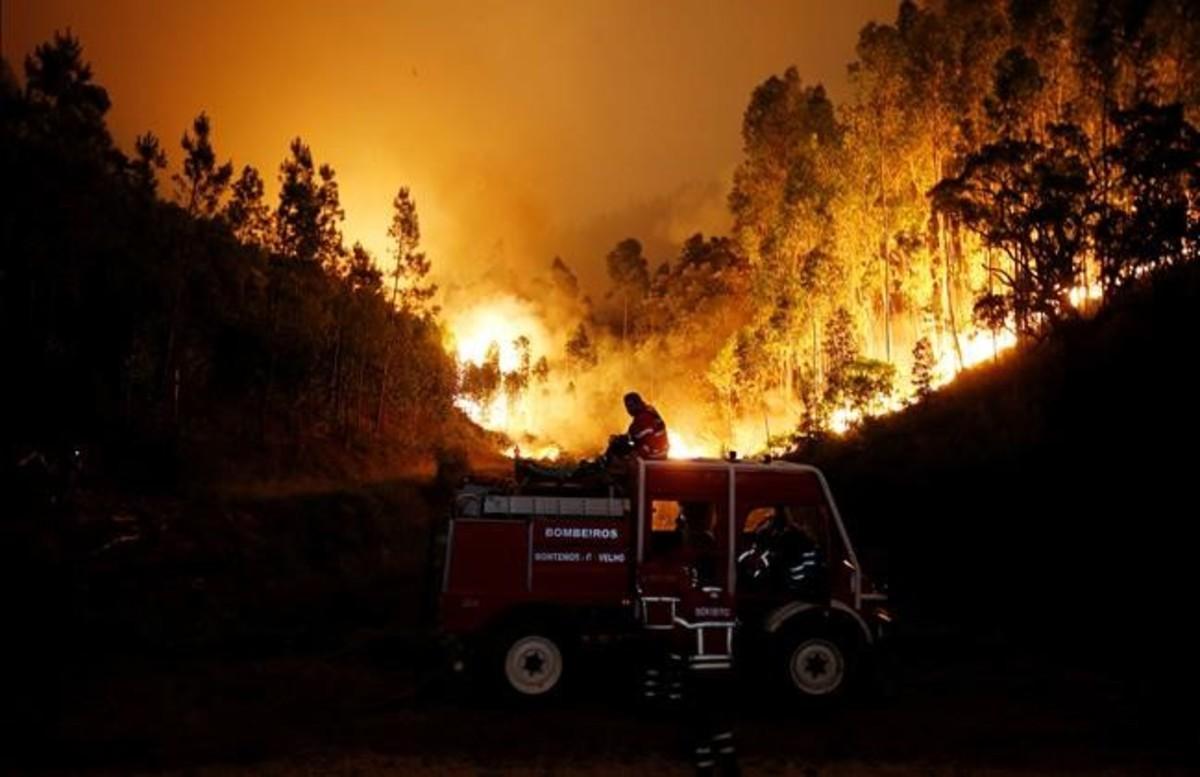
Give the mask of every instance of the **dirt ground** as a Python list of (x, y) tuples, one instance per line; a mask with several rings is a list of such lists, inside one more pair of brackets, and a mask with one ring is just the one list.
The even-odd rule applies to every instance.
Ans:
[[(520, 764), (486, 763), (463, 759), (432, 760), (423, 758), (387, 756), (376, 752), (332, 757), (318, 755), (278, 760), (256, 765), (216, 765), (197, 769), (171, 770), (160, 774), (182, 777), (361, 777), (405, 775), (513, 775), (517, 777), (538, 777), (561, 774), (582, 777), (622, 774), (651, 775), (665, 777), (692, 773), (685, 765), (658, 757), (621, 760), (582, 759), (569, 762), (542, 760)], [(1089, 769), (974, 767), (952, 764), (915, 763), (903, 765), (873, 763), (855, 760), (823, 763), (776, 759), (750, 758), (741, 760), (740, 767), (744, 775), (802, 775), (808, 777), (1020, 777), (1073, 774), (1095, 777), (1121, 777), (1132, 773), (1127, 765)], [(1194, 775), (1192, 770), (1151, 766), (1145, 773), (1160, 775)]]
[[(502, 704), (440, 671), (430, 647), (379, 633), (363, 640), (359, 649), (338, 656), (157, 662), (123, 661), (75, 680), (74, 700), (60, 719), (50, 760), (25, 765), (56, 774), (160, 774), (201, 777), (232, 775), (571, 774), (685, 774), (684, 734), (673, 713), (637, 708), (629, 680), (594, 656), (576, 673), (572, 697), (545, 708)], [(1043, 657), (1021, 657), (979, 646), (969, 659), (948, 659), (963, 654), (963, 646), (945, 645), (945, 654), (901, 655), (878, 686), (837, 707), (800, 711), (770, 699), (756, 686), (741, 695), (736, 729), (745, 774), (860, 775), (1041, 775), (1196, 774), (1196, 731), (1133, 689)]]

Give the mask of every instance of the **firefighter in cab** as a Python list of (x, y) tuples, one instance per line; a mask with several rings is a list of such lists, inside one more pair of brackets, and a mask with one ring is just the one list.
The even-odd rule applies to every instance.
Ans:
[(607, 461), (627, 460), (635, 456), (644, 459), (654, 460), (667, 458), (669, 451), (669, 442), (666, 425), (661, 415), (636, 392), (629, 392), (624, 397), (625, 408), (632, 419), (626, 434), (612, 436), (606, 454)]

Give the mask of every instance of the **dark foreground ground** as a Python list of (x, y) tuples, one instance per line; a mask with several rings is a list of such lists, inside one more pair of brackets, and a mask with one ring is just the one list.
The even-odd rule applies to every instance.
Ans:
[[(634, 703), (632, 662), (593, 656), (573, 677), (573, 695), (553, 707), (533, 709), (501, 704), (446, 669), (428, 609), (430, 540), (446, 491), (425, 475), (349, 489), (313, 488), (221, 497), (132, 499), (83, 490), (66, 506), (3, 519), (5, 646), (1, 773), (230, 775), (535, 774), (687, 774), (680, 727), (672, 714), (641, 709)], [(1133, 567), (1114, 550), (1049, 554), (1046, 542), (1027, 544), (1044, 552), (997, 558), (956, 540), (938, 545), (893, 542), (860, 549), (904, 585), (892, 588), (900, 625), (876, 685), (838, 707), (800, 711), (777, 702), (759, 686), (748, 686), (740, 697), (737, 730), (747, 774), (857, 775), (1200, 774), (1200, 719), (1190, 614), (1173, 603), (1189, 600), (1186, 568), (1162, 566), (1188, 551), (1161, 541)], [(1171, 609), (1148, 627), (1145, 612)]]
[[(672, 714), (641, 709), (633, 702), (631, 662), (593, 658), (574, 676), (572, 697), (550, 708), (531, 709), (500, 704), (447, 670), (425, 607), (429, 538), (444, 495), (429, 479), (417, 478), (338, 491), (315, 490), (196, 499), (129, 499), (82, 493), (69, 508), (6, 519), (4, 541), (6, 582), (5, 745), (0, 773), (242, 775), (501, 774), (685, 774), (681, 730)], [(1001, 604), (995, 587), (944, 575), (929, 559), (918, 600), (907, 590), (895, 591), (902, 626), (876, 686), (837, 708), (795, 711), (753, 685), (741, 694), (737, 729), (747, 773), (825, 775), (1191, 774), (1200, 769), (1194, 671), (1185, 652), (1167, 650), (1146, 632), (1058, 616), (1088, 597), (1087, 581)], [(939, 607), (918, 607), (940, 592), (954, 594)], [(969, 591), (988, 592), (971, 606)], [(1180, 611), (1180, 636), (1190, 629)]]
[[(74, 665), (49, 682), (56, 706), (52, 721), (8, 752), (17, 773), (106, 774), (150, 773), (203, 774), (615, 773), (619, 771), (683, 774), (681, 729), (672, 715), (636, 707), (628, 663), (592, 659), (575, 681), (572, 697), (550, 708), (530, 709), (498, 703), (444, 670), (435, 646), (427, 637), (399, 628), (357, 632), (332, 651), (271, 651), (249, 656), (217, 655), (169, 656), (110, 655)], [(930, 634), (900, 647), (877, 688), (836, 708), (802, 711), (785, 708), (755, 688), (742, 694), (737, 731), (749, 773), (858, 774), (1186, 774), (1198, 769), (1194, 708), (1175, 709), (1155, 690), (1057, 655), (1020, 654), (1003, 642), (968, 641), (954, 634)]]
[[(622, 673), (597, 667), (576, 679), (574, 697), (551, 708), (525, 709), (493, 703), (440, 674), (433, 656), (402, 632), (359, 634), (358, 644), (338, 654), (247, 659), (115, 660), (77, 677), (51, 750), (38, 764), (56, 773), (135, 773), (284, 775), (641, 773), (682, 774), (681, 731), (671, 716), (637, 709)], [(1144, 693), (1048, 656), (1019, 655), (996, 644), (963, 644), (944, 633), (920, 650), (897, 656), (881, 689), (836, 708), (804, 712), (765, 702), (759, 692), (744, 693), (737, 730), (749, 774), (1182, 774), (1195, 773), (1194, 735)]]

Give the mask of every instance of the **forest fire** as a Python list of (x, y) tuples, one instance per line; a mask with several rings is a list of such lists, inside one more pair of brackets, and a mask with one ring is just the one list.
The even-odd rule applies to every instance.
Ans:
[(557, 461), (563, 454), (562, 450), (557, 446), (552, 444), (528, 449), (523, 449), (519, 446), (515, 445), (503, 451), (504, 454), (510, 458), (531, 459), (541, 461)]
[(667, 435), (670, 442), (670, 457), (677, 459), (686, 459), (708, 457), (719, 454), (719, 449), (715, 450), (695, 442), (687, 436), (671, 429)]
[[(500, 296), (483, 303), (465, 308), (451, 315), (448, 322), (448, 348), (454, 354), (466, 391), (460, 391), (455, 400), (456, 405), (474, 422), (486, 428), (510, 434), (524, 426), (524, 395), (534, 367), (531, 357), (534, 347), (543, 348), (547, 338), (541, 321), (513, 296)], [(489, 385), (492, 390), (469, 392), (472, 377)]]
[(939, 388), (952, 382), (959, 372), (984, 363), (995, 358), (1001, 353), (1015, 346), (1017, 342), (1016, 336), (1010, 329), (1004, 329), (994, 332), (974, 330), (959, 337), (956, 348), (954, 343), (945, 343), (941, 349), (934, 372), (932, 387)]
[(690, 749), (696, 774), (1140, 773), (1193, 774), (1199, 643), (1178, 622), (1194, 606), (1195, 522), (1186, 520), (1200, 429), (1194, 382), (1181, 377), (1200, 333), (1200, 0), (850, 0), (843, 2), (372, 3), (0, 0), (0, 331), (7, 376), (0, 386), (0, 567), (11, 571), (0, 698), (7, 737), (0, 773), (436, 774), (677, 772), (673, 753)]
[[(639, 360), (653, 359), (654, 353), (636, 352), (633, 357), (611, 343), (595, 352), (596, 363), (585, 369), (573, 369), (550, 334), (550, 327), (529, 304), (515, 296), (502, 293), (448, 316), (448, 346), (455, 355), (461, 383), (454, 403), (475, 423), (510, 439), (500, 450), (505, 456), (557, 461), (568, 453), (560, 441), (570, 439), (574, 456), (588, 456), (603, 448), (605, 436), (620, 429), (620, 417), (611, 413), (621, 392), (639, 384)], [(721, 457), (734, 450), (744, 455), (784, 452), (803, 423), (805, 407), (802, 400), (776, 401), (769, 412), (741, 412), (722, 420), (718, 398), (704, 381), (690, 381), (663, 398), (652, 397), (670, 422), (671, 458)], [(937, 338), (928, 369), (927, 391), (948, 386), (962, 371), (989, 362), (1019, 343), (1012, 317), (996, 331), (972, 327), (954, 336), (946, 332)], [(843, 436), (867, 418), (898, 412), (920, 398), (922, 391), (915, 370), (863, 404), (836, 403), (826, 409), (824, 431)], [(1070, 305), (1085, 314), (1089, 304), (1104, 297), (1101, 285), (1074, 285), (1067, 295)], [(588, 407), (589, 402), (604, 403), (613, 407)], [(615, 418), (607, 425), (598, 419)]]

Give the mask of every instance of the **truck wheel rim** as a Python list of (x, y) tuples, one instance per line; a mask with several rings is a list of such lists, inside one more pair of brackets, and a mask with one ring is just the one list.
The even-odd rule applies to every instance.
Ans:
[(808, 695), (821, 696), (832, 693), (839, 688), (845, 678), (845, 661), (840, 649), (831, 642), (821, 639), (810, 639), (802, 642), (793, 650), (789, 663), (789, 670), (792, 681), (797, 689)]
[(515, 690), (525, 695), (537, 695), (549, 692), (557, 685), (562, 676), (563, 664), (561, 652), (555, 643), (546, 637), (532, 635), (516, 640), (506, 654), (505, 665), (506, 679)]

